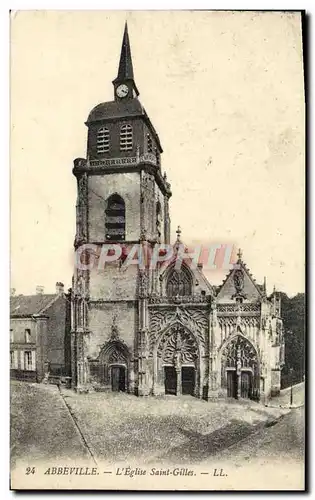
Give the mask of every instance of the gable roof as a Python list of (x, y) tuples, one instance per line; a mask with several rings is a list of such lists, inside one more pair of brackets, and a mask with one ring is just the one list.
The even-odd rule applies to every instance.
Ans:
[(29, 317), (33, 315), (42, 313), (61, 295), (55, 294), (38, 294), (34, 295), (21, 295), (10, 297), (10, 318), (19, 317)]
[(236, 291), (234, 287), (234, 278), (233, 278), (235, 271), (240, 270), (243, 272), (244, 278), (244, 282), (243, 287), (246, 294), (258, 299), (265, 296), (265, 286), (257, 284), (250, 271), (242, 259), (240, 253), (238, 260), (236, 264), (230, 271), (227, 275), (223, 282), (221, 286), (217, 287), (217, 293), (216, 295), (218, 300), (226, 298), (226, 299), (230, 300), (232, 296)]

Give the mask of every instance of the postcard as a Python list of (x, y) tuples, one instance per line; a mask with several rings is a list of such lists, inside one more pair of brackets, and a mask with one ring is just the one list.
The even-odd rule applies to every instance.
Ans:
[(98, 490), (267, 491), (304, 490), (305, 280), (305, 164), (304, 13), (300, 11), (11, 11), (11, 278), (10, 301), (11, 490)]

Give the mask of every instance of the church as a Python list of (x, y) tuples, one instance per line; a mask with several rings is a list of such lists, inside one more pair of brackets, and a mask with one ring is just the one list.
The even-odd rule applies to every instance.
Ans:
[[(281, 370), (284, 363), (284, 345), (280, 298), (276, 291), (267, 297), (266, 283), (257, 284), (246, 265), (239, 250), (237, 264), (232, 268), (221, 286), (212, 286), (203, 273), (202, 264), (193, 269), (184, 260), (179, 270), (172, 259), (167, 263), (157, 263), (156, 268), (123, 265), (124, 257), (134, 244), (143, 245), (152, 252), (157, 245), (171, 245), (171, 232), (169, 206), (171, 186), (162, 170), (161, 156), (163, 151), (159, 137), (139, 98), (139, 92), (135, 82), (127, 23), (124, 32), (117, 77), (113, 80), (114, 100), (99, 104), (92, 109), (87, 119), (87, 158), (75, 158), (73, 171), (77, 184), (75, 253), (85, 244), (100, 250), (104, 244), (119, 244), (122, 249), (122, 257), (107, 263), (103, 270), (97, 266), (75, 267), (71, 295), (71, 354), (72, 386), (77, 392), (98, 391), (124, 391), (138, 396), (189, 395), (207, 400), (222, 398), (241, 398), (264, 402), (280, 391)], [(173, 248), (175, 254), (183, 244), (179, 229)]]

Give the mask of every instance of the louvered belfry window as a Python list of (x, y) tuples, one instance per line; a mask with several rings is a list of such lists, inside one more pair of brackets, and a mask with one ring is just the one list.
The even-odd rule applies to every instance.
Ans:
[(102, 127), (98, 130), (97, 137), (97, 153), (100, 154), (104, 153), (109, 151), (110, 142), (109, 135), (109, 131), (106, 127)]
[(105, 216), (105, 234), (106, 240), (116, 241), (125, 240), (125, 204), (123, 198), (116, 194), (112, 194), (108, 199), (106, 203)]
[(120, 150), (123, 151), (127, 151), (132, 150), (133, 144), (133, 130), (131, 125), (130, 124), (126, 124), (126, 125), (121, 126), (120, 133)]

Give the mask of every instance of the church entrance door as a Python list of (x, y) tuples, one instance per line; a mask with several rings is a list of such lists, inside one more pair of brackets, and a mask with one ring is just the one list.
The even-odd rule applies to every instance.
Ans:
[(181, 379), (182, 385), (182, 391), (181, 391), (183, 395), (194, 395), (195, 385), (195, 368), (193, 367), (184, 367), (186, 366), (182, 367)]
[(237, 378), (236, 371), (234, 370), (227, 370), (227, 397), (236, 398), (237, 396)]
[(164, 367), (165, 381), (165, 394), (169, 394), (176, 395), (177, 391), (177, 374), (175, 368), (171, 366), (166, 366)]
[(242, 371), (241, 376), (241, 397), (244, 398), (251, 398), (252, 394), (252, 376), (251, 372), (246, 371)]
[(252, 399), (254, 395), (259, 398), (259, 391), (260, 379), (258, 358), (256, 350), (249, 340), (240, 335), (233, 338), (224, 348), (222, 352), (221, 363), (221, 387), (226, 389), (227, 397)]
[(125, 367), (121, 366), (112, 366), (111, 369), (111, 381), (112, 391), (115, 392), (125, 392)]

